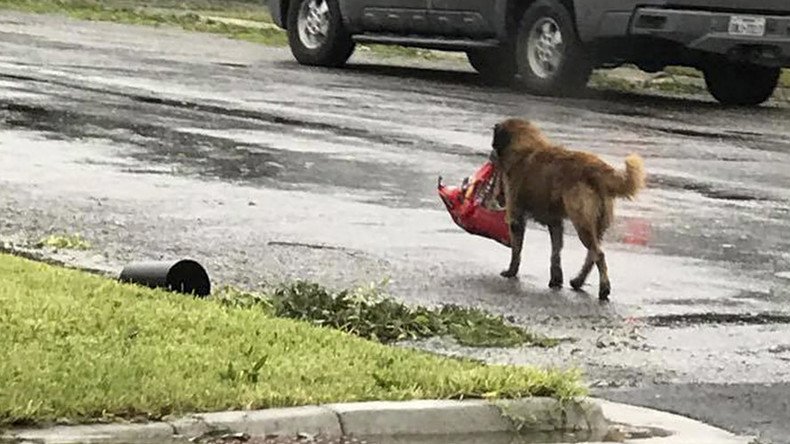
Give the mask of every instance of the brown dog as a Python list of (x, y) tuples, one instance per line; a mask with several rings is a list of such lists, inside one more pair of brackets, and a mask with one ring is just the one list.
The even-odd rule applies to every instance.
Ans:
[(549, 228), (552, 247), (549, 287), (560, 288), (563, 282), (560, 254), (563, 244), (563, 219), (570, 219), (581, 241), (588, 251), (585, 261), (578, 275), (569, 282), (576, 291), (582, 287), (595, 263), (600, 274), (599, 299), (607, 300), (611, 290), (605, 258), (600, 246), (604, 233), (613, 220), (613, 202), (616, 197), (632, 198), (644, 186), (645, 176), (641, 157), (633, 153), (625, 159), (625, 171), (617, 171), (593, 154), (569, 150), (551, 143), (534, 124), (522, 119), (509, 119), (495, 125), (492, 146), (491, 159), (501, 171), (505, 189), (507, 217), (510, 230), (512, 255), (509, 268), (501, 274), (505, 277), (515, 277), (519, 271), (526, 218), (530, 217)]

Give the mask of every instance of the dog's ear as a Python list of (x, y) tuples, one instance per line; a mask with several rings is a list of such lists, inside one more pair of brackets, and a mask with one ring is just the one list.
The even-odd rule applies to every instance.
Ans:
[(511, 137), (509, 131), (506, 130), (502, 124), (499, 123), (494, 126), (493, 133), (492, 147), (497, 153), (501, 153), (501, 151), (509, 145), (511, 141)]

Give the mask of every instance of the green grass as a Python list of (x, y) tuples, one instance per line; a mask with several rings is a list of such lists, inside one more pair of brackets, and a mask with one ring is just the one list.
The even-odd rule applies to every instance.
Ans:
[(167, 25), (180, 27), (185, 30), (218, 34), (232, 38), (272, 46), (283, 46), (287, 44), (286, 34), (281, 29), (262, 29), (208, 19), (198, 13), (217, 16), (270, 22), (270, 17), (261, 6), (257, 6), (231, 3), (225, 8), (220, 7), (218, 3), (211, 7), (211, 3), (196, 3), (194, 10), (189, 3), (171, 5), (167, 3), (157, 3), (139, 4), (115, 1), (71, 0), (0, 0), (0, 8), (39, 13), (63, 14), (78, 19), (96, 21), (108, 21), (127, 24), (155, 26)]
[(784, 69), (780, 77), (779, 84), (785, 88), (790, 88), (790, 69)]
[[(702, 72), (696, 69), (688, 67), (670, 66), (665, 69), (665, 73), (666, 72), (673, 75), (679, 75), (689, 77), (698, 78), (702, 78), (703, 76)], [(779, 81), (779, 85), (785, 88), (790, 88), (790, 70), (784, 69), (781, 74)]]
[[(706, 89), (701, 80), (703, 75), (700, 71), (693, 68), (670, 66), (663, 71), (668, 75), (660, 76), (654, 80), (642, 81), (632, 80), (612, 75), (603, 70), (595, 71), (591, 77), (589, 85), (595, 89), (605, 89), (623, 92), (636, 93), (651, 91), (673, 94), (695, 95), (706, 94)], [(783, 70), (779, 82), (780, 87), (790, 88), (790, 70)], [(783, 97), (781, 92), (777, 90), (776, 97)], [(696, 83), (688, 79), (699, 79)]]
[(624, 92), (656, 91), (677, 94), (688, 94), (692, 95), (704, 93), (706, 89), (700, 85), (680, 81), (671, 76), (645, 82), (641, 81), (635, 81), (615, 76), (610, 75), (604, 71), (599, 71), (594, 72), (591, 76), (589, 86), (595, 89), (606, 89)]
[[(271, 46), (287, 46), (287, 37), (284, 30), (274, 27), (261, 28), (237, 23), (227, 23), (209, 17), (238, 19), (258, 22), (262, 24), (272, 24), (271, 16), (263, 6), (263, 1), (257, 2), (190, 0), (183, 1), (165, 0), (155, 0), (147, 2), (133, 2), (118, 0), (0, 0), (0, 9), (7, 9), (37, 13), (63, 14), (78, 19), (96, 21), (107, 21), (126, 24), (156, 26), (175, 26), (189, 31), (213, 33), (240, 40)], [(404, 57), (411, 58), (434, 59), (442, 57), (438, 52), (392, 45), (369, 45), (370, 53), (383, 58)]]
[(703, 75), (702, 72), (694, 68), (681, 66), (670, 66), (663, 69), (667, 74), (674, 75), (690, 77), (695, 78), (702, 78)]
[(610, 89), (623, 92), (629, 92), (636, 91), (639, 87), (637, 83), (620, 78), (608, 76), (605, 72), (598, 70), (599, 71), (594, 71), (590, 77), (589, 86), (596, 89)]
[(0, 383), (0, 426), (68, 420), (83, 422), (121, 418), (155, 418), (179, 413), (381, 399), (548, 396), (567, 398), (584, 393), (577, 372), (562, 372), (526, 367), (488, 366), (475, 362), (441, 357), (409, 349), (390, 347), (335, 330), (272, 316), (257, 307), (235, 306), (122, 284), (85, 273), (50, 266), (7, 255), (0, 255)]
[(107, 11), (114, 10), (137, 11), (144, 13), (169, 12), (179, 13), (190, 12), (201, 12), (228, 17), (247, 19), (252, 19), (271, 22), (270, 15), (262, 2), (256, 1), (221, 0), (217, 1), (209, 0), (150, 0), (146, 1), (132, 0), (1, 0), (0, 4), (6, 8), (41, 13), (53, 13), (75, 11)]
[(75, 234), (73, 235), (50, 235), (41, 239), (34, 245), (38, 248), (48, 247), (58, 249), (87, 250), (91, 248), (91, 244), (80, 235)]

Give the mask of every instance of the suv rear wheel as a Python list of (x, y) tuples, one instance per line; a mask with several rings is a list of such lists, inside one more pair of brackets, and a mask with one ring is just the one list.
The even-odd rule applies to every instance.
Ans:
[(337, 0), (297, 0), (289, 7), (287, 32), (289, 43), (292, 53), (298, 62), (305, 65), (311, 65), (337, 67), (344, 65), (353, 52), (355, 46), (349, 34), (344, 28)]
[(514, 52), (512, 46), (508, 45), (493, 49), (476, 49), (467, 51), (467, 57), (471, 65), (481, 76), (484, 83), (495, 85), (507, 85), (512, 82), (517, 71)]
[(586, 85), (592, 70), (591, 62), (585, 53), (574, 26), (572, 16), (565, 6), (556, 0), (538, 0), (525, 11), (519, 26), (516, 42), (516, 59), (519, 75), (524, 86), (531, 92), (544, 95), (563, 95), (576, 93)]
[(717, 64), (712, 64), (704, 69), (705, 82), (708, 90), (715, 99), (725, 105), (748, 106), (758, 105), (768, 100), (775, 90), (781, 72), (780, 68), (775, 68), (749, 64), (739, 64), (728, 62), (722, 62)]

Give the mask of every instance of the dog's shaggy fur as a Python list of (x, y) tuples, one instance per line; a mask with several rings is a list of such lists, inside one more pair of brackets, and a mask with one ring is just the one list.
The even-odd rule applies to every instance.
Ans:
[(569, 150), (550, 142), (534, 124), (524, 119), (509, 119), (495, 125), (492, 146), (491, 159), (501, 172), (505, 193), (507, 219), (510, 229), (512, 254), (509, 268), (501, 274), (505, 277), (515, 277), (519, 270), (526, 218), (530, 217), (549, 228), (552, 247), (549, 287), (560, 288), (563, 282), (560, 254), (563, 244), (563, 219), (570, 219), (581, 241), (588, 251), (585, 262), (579, 274), (569, 282), (574, 289), (580, 290), (595, 263), (600, 274), (599, 299), (607, 300), (611, 290), (605, 257), (600, 245), (604, 234), (613, 220), (613, 202), (616, 197), (633, 198), (644, 185), (645, 177), (642, 158), (634, 153), (625, 159), (625, 171), (616, 170), (593, 154)]

